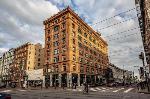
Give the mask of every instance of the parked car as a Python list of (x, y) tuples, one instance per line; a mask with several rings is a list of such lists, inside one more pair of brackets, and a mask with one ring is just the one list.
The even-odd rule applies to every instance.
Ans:
[(11, 99), (11, 95), (9, 94), (4, 93), (0, 93), (0, 99)]

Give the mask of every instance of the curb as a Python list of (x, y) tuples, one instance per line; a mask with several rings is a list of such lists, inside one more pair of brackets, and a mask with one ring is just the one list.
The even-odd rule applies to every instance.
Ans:
[(150, 92), (137, 92), (139, 93), (150, 94)]

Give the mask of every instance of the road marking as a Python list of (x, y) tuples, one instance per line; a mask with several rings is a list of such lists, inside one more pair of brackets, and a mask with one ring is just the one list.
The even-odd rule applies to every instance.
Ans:
[(98, 91), (93, 88), (90, 88), (91, 91)]
[(5, 91), (0, 91), (3, 92), (10, 92), (12, 90), (3, 90)]
[(17, 89), (19, 91), (26, 91), (28, 90)]
[(78, 91), (82, 91), (82, 89), (78, 89)]
[(134, 89), (135, 88), (130, 88), (125, 91), (124, 92), (124, 93), (128, 93), (130, 91)]
[(95, 89), (100, 91), (103, 90), (97, 87)]
[(119, 89), (112, 92), (117, 92), (124, 89), (125, 88), (121, 88)]
[(103, 87), (102, 87), (102, 89), (107, 89)]

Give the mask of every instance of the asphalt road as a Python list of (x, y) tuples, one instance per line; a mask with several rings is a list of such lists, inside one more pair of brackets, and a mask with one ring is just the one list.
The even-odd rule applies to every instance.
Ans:
[(93, 88), (90, 88), (88, 94), (83, 93), (81, 89), (80, 88), (74, 89), (65, 89), (65, 90), (58, 88), (60, 89), (49, 88), (51, 89), (43, 89), (33, 90), (29, 89), (27, 90), (21, 89), (5, 89), (0, 91), (0, 92), (4, 92), (9, 93), (12, 95), (12, 99), (150, 99), (150, 94), (145, 94), (139, 93), (133, 88), (118, 88), (102, 87), (97, 87)]

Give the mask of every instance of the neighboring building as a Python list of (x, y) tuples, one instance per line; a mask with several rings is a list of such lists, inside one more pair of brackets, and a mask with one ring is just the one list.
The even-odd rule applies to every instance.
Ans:
[(28, 75), (27, 76), (27, 71), (32, 71), (30, 70), (38, 69), (42, 68), (44, 64), (43, 59), (44, 55), (43, 57), (44, 53), (42, 52), (44, 52), (41, 44), (37, 43), (39, 44), (32, 44), (28, 42), (28, 43), (22, 45), (16, 48), (15, 47), (14, 56), (15, 54), (13, 65), (11, 69), (12, 79), (14, 81), (21, 82), (19, 81), (24, 81)]
[(38, 44), (35, 45), (35, 64), (33, 65), (35, 65), (34, 69), (39, 69), (43, 68), (45, 58), (44, 55), (45, 50), (46, 49), (42, 48), (42, 45), (38, 43)]
[(149, 69), (149, 74), (150, 72), (150, 4), (149, 0), (135, 0), (135, 2), (137, 9), (138, 16), (140, 29), (141, 30), (141, 34), (143, 42), (145, 53), (146, 59)]
[(113, 64), (110, 63), (109, 66), (110, 69), (111, 67), (113, 74), (113, 78), (115, 82), (116, 82), (122, 83), (124, 80), (124, 83), (128, 83), (132, 82), (133, 74), (133, 72), (131, 71), (125, 70), (118, 67)]
[(2, 78), (2, 57), (0, 57), (0, 81)]
[(79, 17), (73, 10), (68, 7), (67, 8), (63, 10), (57, 14), (49, 18), (43, 22), (45, 26), (45, 58), (46, 56), (45, 63), (45, 67), (44, 71), (46, 83), (47, 84), (49, 85), (49, 81), (51, 86), (54, 86), (54, 84), (61, 86), (62, 82), (66, 84), (66, 86), (71, 86), (72, 83), (76, 83), (79, 85), (83, 84), (84, 80), (91, 84), (97, 82), (99, 82), (99, 79), (103, 77), (104, 73), (104, 70), (108, 68), (108, 62), (109, 64), (108, 55), (108, 46), (107, 42), (102, 39), (100, 34), (96, 32)]
[(12, 65), (14, 58), (14, 49), (13, 48), (8, 51), (4, 53), (3, 54), (1, 58), (1, 72), (2, 80), (6, 83), (10, 81), (10, 66)]

